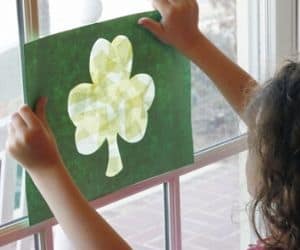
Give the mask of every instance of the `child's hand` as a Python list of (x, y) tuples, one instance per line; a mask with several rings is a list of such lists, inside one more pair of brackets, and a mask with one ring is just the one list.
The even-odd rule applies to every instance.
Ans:
[(139, 20), (139, 24), (146, 28), (156, 36), (162, 41), (168, 44), (173, 46), (178, 49), (184, 53), (187, 53), (187, 50), (191, 49), (197, 41), (200, 33), (198, 27), (199, 15), (199, 11), (198, 6), (196, 0), (153, 0), (153, 4), (154, 8), (158, 10), (162, 14), (162, 19), (160, 23), (148, 18), (142, 18)]
[(47, 98), (41, 98), (38, 102), (36, 108), (35, 113), (26, 105), (21, 108), (18, 113), (16, 113), (12, 116), (12, 120), (9, 126), (9, 133), (6, 145), (6, 150), (30, 172), (35, 171), (43, 170), (48, 168), (57, 166), (62, 164), (62, 161), (56, 145), (55, 139), (49, 126), (46, 119), (45, 109), (47, 101)]

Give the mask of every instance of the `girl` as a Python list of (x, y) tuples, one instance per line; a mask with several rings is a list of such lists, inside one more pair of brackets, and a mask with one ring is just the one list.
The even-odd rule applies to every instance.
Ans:
[[(300, 117), (296, 110), (300, 103), (300, 65), (291, 62), (286, 66), (263, 88), (259, 88), (256, 82), (249, 75), (220, 52), (198, 29), (198, 21), (199, 15), (196, 0), (153, 0), (153, 5), (162, 14), (162, 19), (159, 23), (147, 18), (138, 19), (139, 24), (154, 34), (157, 38), (166, 43), (173, 46), (194, 62), (211, 78), (224, 96), (249, 127), (249, 158), (247, 166), (248, 188), (253, 197), (254, 201), (252, 221), (255, 229), (255, 211), (259, 209), (265, 220), (266, 227), (270, 237), (266, 240), (261, 238), (259, 245), (250, 247), (253, 249), (271, 249), (294, 250), (300, 246), (300, 199), (300, 156)], [(127, 243), (92, 209), (76, 187), (66, 169), (56, 146), (55, 139), (48, 125), (45, 114), (46, 98), (41, 98), (37, 104), (35, 112), (25, 105), (17, 113), (12, 116), (6, 148), (26, 169), (50, 207), (53, 213), (71, 241), (78, 249), (99, 250), (121, 250), (130, 249)]]

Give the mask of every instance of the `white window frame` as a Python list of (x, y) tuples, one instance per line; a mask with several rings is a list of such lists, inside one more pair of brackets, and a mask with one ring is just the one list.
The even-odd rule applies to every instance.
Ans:
[[(237, 0), (238, 11), (237, 15), (238, 21), (238, 37), (242, 37), (244, 41), (238, 42), (244, 46), (239, 46), (238, 51), (238, 58), (244, 59), (239, 62), (247, 71), (260, 80), (270, 75), (287, 54), (296, 54), (298, 47), (296, 34), (297, 26), (296, 17), (298, 0), (273, 1), (275, 0)], [(180, 196), (180, 176), (187, 174), (234, 155), (247, 150), (247, 135), (242, 135), (202, 151), (195, 155), (195, 163), (191, 165), (131, 186), (91, 202), (91, 205), (96, 209), (115, 202), (153, 187), (164, 184), (166, 225), (166, 249), (177, 250), (182, 250), (181, 229)], [(30, 227), (27, 218), (22, 218), (4, 226), (0, 227), (0, 247), (22, 239), (31, 235), (39, 235), (39, 249), (53, 250), (53, 237), (52, 228), (58, 222), (53, 218), (34, 226)], [(38, 21), (37, 0), (25, 0), (25, 7), (21, 7), (26, 11), (19, 13), (20, 21), (25, 20), (26, 27), (26, 33), (24, 36), (28, 42), (38, 36)], [(23, 0), (17, 0), (18, 4), (23, 6)], [(254, 15), (258, 13), (260, 14), (255, 21)], [(265, 22), (264, 28), (262, 28), (261, 22)], [(286, 38), (285, 42), (282, 42), (282, 38)], [(25, 13), (25, 19), (21, 16)], [(291, 29), (286, 28), (289, 24)], [(25, 39), (21, 40), (21, 45)], [(263, 68), (264, 64), (268, 66)]]
[(300, 42), (298, 35), (299, 33), (298, 29), (300, 20), (298, 14), (300, 10), (299, 1), (297, 0), (287, 0), (283, 1), (279, 0), (237, 0), (238, 12), (237, 11), (238, 25), (238, 37), (243, 40), (239, 43), (238, 52), (239, 64), (253, 76), (254, 76), (260, 81), (264, 81), (273, 75), (279, 67), (283, 64), (285, 60), (293, 58), (298, 55)]

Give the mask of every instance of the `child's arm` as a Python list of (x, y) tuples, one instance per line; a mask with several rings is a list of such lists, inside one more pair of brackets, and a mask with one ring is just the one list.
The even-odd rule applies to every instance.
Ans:
[(149, 30), (161, 40), (166, 43), (172, 45), (197, 64), (212, 80), (227, 100), (243, 119), (243, 111), (247, 101), (247, 95), (244, 94), (257, 84), (251, 76), (228, 58), (207, 39), (199, 30), (198, 25), (199, 15), (198, 6), (195, 0), (153, 0), (153, 5), (162, 14), (162, 21), (159, 23), (147, 18), (143, 18), (139, 20), (139, 24)]
[(46, 121), (45, 110), (46, 101), (44, 97), (37, 103), (36, 114), (27, 106), (22, 107), (19, 112), (13, 115), (9, 130), (9, 136), (7, 142), (6, 148), (26, 169), (32, 178), (37, 187), (47, 202), (50, 208), (70, 240), (77, 249), (102, 250), (114, 250), (118, 249), (123, 250), (131, 249), (127, 244), (105, 221), (88, 203), (82, 195), (72, 180), (65, 167), (58, 151), (54, 137)]

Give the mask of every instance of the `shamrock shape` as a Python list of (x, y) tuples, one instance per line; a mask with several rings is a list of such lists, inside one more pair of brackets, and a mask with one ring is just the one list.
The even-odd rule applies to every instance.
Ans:
[(118, 134), (126, 141), (130, 143), (136, 143), (143, 139), (146, 131), (148, 120), (148, 112), (153, 102), (155, 95), (155, 87), (152, 77), (146, 74), (138, 74), (130, 78), (133, 60), (132, 44), (126, 36), (117, 36), (111, 43), (104, 39), (98, 39), (93, 46), (90, 56), (90, 74), (93, 83), (82, 83), (78, 85), (70, 91), (68, 99), (68, 113), (74, 125), (76, 126), (75, 139), (76, 146), (79, 153), (85, 155), (89, 155), (94, 153), (101, 147), (105, 140), (108, 140), (109, 157), (106, 176), (112, 177), (118, 174), (123, 168), (122, 162), (117, 141)]

